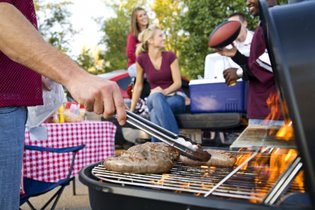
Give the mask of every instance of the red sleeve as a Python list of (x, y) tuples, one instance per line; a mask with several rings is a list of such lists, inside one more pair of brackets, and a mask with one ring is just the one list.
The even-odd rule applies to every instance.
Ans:
[(136, 62), (136, 57), (135, 55), (137, 42), (136, 38), (130, 33), (129, 32), (127, 40), (126, 53), (128, 60), (128, 66), (129, 66)]
[(168, 54), (168, 58), (170, 65), (174, 62), (174, 60), (178, 59), (177, 58), (176, 54), (173, 52), (169, 51)]

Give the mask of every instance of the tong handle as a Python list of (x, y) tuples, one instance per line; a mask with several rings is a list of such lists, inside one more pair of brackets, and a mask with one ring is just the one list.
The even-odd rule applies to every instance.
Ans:
[(184, 155), (192, 159), (204, 161), (208, 161), (211, 156), (207, 152), (202, 150), (199, 148), (195, 150), (187, 146), (181, 144), (176, 141), (181, 137), (155, 124), (150, 121), (139, 116), (127, 110), (126, 109), (127, 117), (127, 122), (132, 125), (144, 131), (160, 140), (165, 143), (177, 149)]
[(126, 110), (127, 116), (130, 117), (134, 118), (151, 127), (156, 130), (165, 134), (171, 138), (176, 139), (174, 138), (179, 138), (177, 137), (179, 136), (174, 133), (148, 120), (128, 110)]

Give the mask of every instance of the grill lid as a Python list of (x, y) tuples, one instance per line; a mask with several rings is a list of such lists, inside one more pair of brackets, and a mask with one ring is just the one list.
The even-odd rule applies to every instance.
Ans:
[(264, 26), (265, 35), (272, 65), (273, 67), (277, 85), (280, 92), (283, 96), (288, 107), (289, 115), (292, 120), (297, 148), (301, 155), (307, 180), (307, 188), (310, 193), (311, 199), (314, 206), (315, 196), (315, 140), (314, 142), (315, 132), (314, 125), (315, 113), (314, 109), (315, 99), (314, 95), (315, 91), (314, 80), (315, 82), (315, 61), (314, 57), (315, 53), (314, 43), (315, 31), (315, 12), (315, 1), (306, 1), (294, 4), (273, 7), (269, 9), (265, 1), (260, 0), (261, 13)]

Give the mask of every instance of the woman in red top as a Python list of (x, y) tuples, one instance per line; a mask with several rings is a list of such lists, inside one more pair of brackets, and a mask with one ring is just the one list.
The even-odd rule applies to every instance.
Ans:
[[(131, 23), (130, 32), (128, 35), (127, 41), (126, 52), (128, 60), (128, 71), (129, 75), (132, 79), (132, 87), (135, 82), (136, 72), (136, 64), (135, 66), (136, 60), (136, 47), (138, 43), (139, 45), (138, 35), (143, 31), (149, 26), (149, 22), (147, 14), (145, 10), (141, 7), (137, 7), (133, 9), (131, 17)], [(136, 112), (140, 113), (142, 112), (138, 110), (146, 110), (146, 105), (145, 98), (149, 95), (150, 91), (150, 88), (148, 83), (146, 79), (144, 79), (144, 87), (140, 97), (142, 98), (141, 103), (139, 103), (138, 108)], [(146, 112), (142, 113), (145, 114)]]
[(146, 12), (143, 8), (139, 7), (136, 7), (133, 11), (131, 17), (131, 24), (130, 33), (128, 34), (127, 41), (126, 52), (128, 60), (128, 67), (135, 63), (136, 61), (136, 56), (135, 54), (136, 50), (136, 46), (139, 42), (138, 40), (138, 36), (141, 32), (147, 28), (149, 24), (148, 17)]
[[(164, 35), (161, 29), (157, 26), (153, 26), (143, 31), (139, 36), (140, 44), (138, 45), (136, 53), (137, 57), (136, 67), (137, 69), (136, 81), (133, 93), (130, 110), (135, 111), (136, 104), (139, 99), (143, 86), (144, 73), (146, 74), (151, 90), (147, 102), (149, 110), (150, 120), (156, 124), (177, 134), (179, 133), (179, 129), (173, 113), (180, 113), (185, 111), (185, 100), (182, 94), (177, 94), (181, 87), (181, 76), (176, 55), (170, 51), (164, 51)], [(152, 141), (156, 141), (156, 139), (152, 137)]]

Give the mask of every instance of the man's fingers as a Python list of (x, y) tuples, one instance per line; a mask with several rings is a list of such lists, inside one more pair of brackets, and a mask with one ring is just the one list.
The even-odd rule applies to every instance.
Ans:
[(96, 114), (100, 114), (104, 113), (104, 109), (103, 96), (102, 98), (101, 93), (97, 94), (96, 93), (94, 104), (94, 110), (93, 110)]
[(89, 100), (85, 100), (84, 105), (86, 110), (90, 112), (93, 112), (94, 110), (94, 100), (92, 99), (87, 99)]
[(126, 122), (126, 105), (125, 105), (122, 97), (119, 90), (119, 92), (117, 92), (117, 91), (113, 93), (113, 97), (116, 109), (116, 112), (117, 120), (120, 125), (124, 125)]
[(126, 121), (126, 114), (125, 110), (126, 108), (118, 86), (116, 83), (112, 83), (109, 88), (105, 91), (103, 93), (103, 100), (104, 110), (103, 114), (104, 118), (109, 118), (113, 116), (115, 113), (117, 116), (117, 121), (118, 121), (120, 125), (124, 125)]

